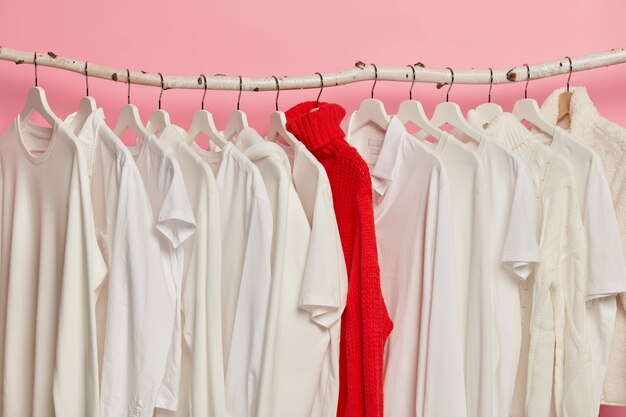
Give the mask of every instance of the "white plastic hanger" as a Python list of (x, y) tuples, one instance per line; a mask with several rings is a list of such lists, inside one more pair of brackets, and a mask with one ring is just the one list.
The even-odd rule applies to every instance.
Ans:
[(386, 131), (390, 122), (390, 117), (387, 113), (384, 104), (379, 100), (374, 98), (374, 90), (378, 76), (376, 64), (370, 64), (374, 67), (375, 77), (371, 92), (371, 97), (362, 101), (358, 109), (353, 116), (350, 125), (350, 133), (353, 133), (366, 125), (372, 123)]
[(97, 107), (95, 99), (89, 95), (88, 72), (88, 62), (86, 62), (84, 71), (86, 86), (86, 95), (80, 100), (78, 108), (75, 114), (75, 127), (76, 125), (75, 133), (83, 126), (90, 114), (91, 114), (97, 110)]
[(493, 83), (493, 72), (492, 68), (489, 68), (490, 74), (490, 83), (488, 97), (488, 102), (479, 105), (475, 108), (474, 115), (477, 121), (481, 126), (486, 127), (490, 122), (494, 120), (497, 115), (503, 113), (503, 109), (500, 105), (491, 102), (491, 95)]
[(277, 90), (275, 101), (275, 111), (270, 114), (270, 123), (267, 138), (267, 140), (275, 142), (279, 139), (282, 139), (293, 148), (295, 148), (298, 141), (296, 137), (286, 129), (286, 117), (284, 112), (279, 111), (278, 100), (280, 92), (280, 87), (279, 82), (276, 76), (271, 76), (275, 79)]
[(512, 113), (520, 121), (526, 121), (550, 136), (553, 136), (555, 131), (555, 126), (551, 125), (543, 116), (536, 100), (528, 98), (527, 90), (531, 75), (528, 64), (524, 64), (527, 69), (527, 77), (524, 96), (525, 98), (517, 101), (514, 105)]
[[(441, 129), (430, 123), (425, 113), (421, 102), (412, 99), (412, 89), (414, 85), (416, 76), (415, 71), (415, 67), (412, 65), (407, 65), (412, 69), (413, 77), (409, 94), (409, 99), (402, 102), (399, 107), (397, 116), (404, 126), (409, 123), (414, 124), (424, 131), (435, 138), (439, 138), (442, 133)], [(417, 65), (423, 66), (420, 62)]]
[(441, 128), (447, 124), (458, 129), (473, 140), (479, 142), (481, 137), (481, 133), (469, 124), (463, 115), (460, 106), (456, 103), (449, 101), (449, 93), (454, 82), (454, 71), (449, 67), (446, 68), (451, 71), (451, 81), (446, 94), (446, 102), (438, 104), (431, 119), (432, 124)]
[(242, 78), (243, 77), (239, 76), (239, 93), (237, 103), (237, 109), (231, 112), (227, 121), (226, 127), (222, 133), (226, 140), (230, 141), (235, 140), (237, 136), (244, 128), (248, 127), (247, 117), (246, 113), (240, 110), (240, 102), (242, 91)]
[(20, 118), (20, 124), (23, 124), (34, 112), (38, 113), (52, 126), (60, 120), (51, 109), (48, 103), (44, 89), (38, 86), (37, 67), (37, 52), (34, 52), (35, 86), (28, 90), (26, 102), (19, 116)]
[(204, 81), (204, 91), (202, 99), (201, 110), (196, 111), (193, 116), (191, 124), (187, 132), (186, 141), (191, 144), (201, 134), (205, 135), (216, 145), (222, 150), (227, 144), (227, 142), (219, 132), (216, 127), (212, 115), (208, 111), (204, 110), (204, 104), (207, 88), (206, 75), (200, 74)]
[(160, 77), (161, 83), (161, 90), (159, 95), (158, 104), (158, 109), (153, 112), (148, 122), (146, 127), (148, 132), (152, 133), (156, 136), (159, 137), (162, 132), (167, 126), (171, 125), (170, 117), (167, 111), (161, 109), (161, 102), (163, 91), (165, 90), (163, 77), (161, 73), (157, 73)]
[(117, 123), (114, 129), (114, 133), (120, 138), (127, 129), (131, 129), (137, 136), (137, 145), (141, 145), (141, 142), (148, 133), (141, 120), (137, 107), (131, 104), (130, 103), (130, 86), (131, 82), (129, 69), (127, 69), (128, 92), (127, 95), (128, 103), (121, 108)]
[(566, 91), (561, 93), (558, 98), (558, 103), (557, 124), (562, 120), (569, 115), (572, 95), (572, 93), (570, 90), (570, 81), (573, 69), (572, 61), (570, 57), (566, 56), (565, 58), (569, 61), (569, 73), (566, 86)]

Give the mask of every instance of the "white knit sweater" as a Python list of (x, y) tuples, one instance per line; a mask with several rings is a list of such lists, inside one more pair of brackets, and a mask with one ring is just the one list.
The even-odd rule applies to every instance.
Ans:
[[(615, 210), (622, 239), (622, 245), (626, 255), (626, 129), (612, 122), (601, 116), (595, 107), (584, 87), (571, 87), (572, 95), (569, 111), (569, 116), (559, 122), (559, 126), (571, 132), (573, 136), (595, 150), (602, 160), (606, 176), (609, 182)], [(626, 310), (618, 307), (615, 329), (609, 363), (604, 385), (603, 404), (626, 405)], [(553, 92), (542, 105), (542, 112), (547, 119), (554, 124), (557, 120), (559, 95), (564, 92), (563, 88)], [(621, 294), (622, 304), (626, 307), (626, 294)]]
[(585, 337), (586, 251), (585, 238), (573, 173), (567, 161), (544, 146), (509, 112), (497, 116), (487, 129), (487, 133), (512, 149), (526, 162), (533, 177), (537, 199), (537, 235), (541, 253), (541, 262), (532, 275), (522, 284), (521, 295), (523, 310), (523, 341), (515, 393), (511, 413), (511, 417), (548, 417), (553, 413), (558, 417), (588, 417), (592, 415), (592, 408), (590, 356)]

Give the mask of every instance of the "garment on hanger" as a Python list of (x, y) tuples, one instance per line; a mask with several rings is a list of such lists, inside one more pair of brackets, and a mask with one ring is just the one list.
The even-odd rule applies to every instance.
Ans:
[[(626, 193), (624, 189), (626, 182), (626, 129), (600, 115), (584, 87), (569, 87), (572, 94), (567, 115), (557, 122), (559, 111), (559, 97), (565, 88), (556, 89), (545, 101), (542, 106), (542, 112), (547, 119), (571, 133), (572, 137), (595, 151), (602, 161), (603, 170), (609, 185), (621, 240), (624, 256), (626, 256)], [(626, 405), (626, 347), (626, 310), (626, 297), (622, 293), (621, 306), (618, 301), (616, 319), (602, 397), (602, 403), (616, 405)], [(603, 333), (608, 338), (613, 329), (609, 328)], [(590, 267), (602, 267), (605, 265), (592, 263)], [(615, 254), (614, 248), (607, 255)], [(609, 321), (603, 321), (609, 327)], [(610, 249), (600, 249), (606, 252)]]
[[(164, 339), (160, 341), (167, 350), (162, 384), (155, 398), (154, 407), (176, 410), (178, 402), (178, 393), (181, 358), (181, 311), (182, 281), (184, 257), (183, 243), (195, 233), (197, 227), (180, 168), (172, 153), (150, 133), (139, 139), (139, 144), (129, 149), (136, 159), (136, 164), (142, 176), (151, 206), (155, 228), (159, 233), (162, 267), (166, 272), (169, 285), (169, 299), (164, 297), (161, 301), (164, 310), (170, 313), (171, 320), (159, 324), (163, 327), (172, 329), (169, 344)], [(116, 379), (111, 379), (110, 383), (115, 387)], [(143, 408), (152, 406), (148, 403)]]
[(345, 114), (345, 110), (337, 104), (325, 103), (305, 102), (295, 106), (286, 112), (287, 127), (313, 154), (325, 168), (331, 184), (333, 202), (346, 263), (348, 276), (348, 289), (347, 300), (341, 324), (340, 361), (340, 382), (338, 416), (356, 416), (379, 417), (383, 416), (383, 353), (385, 341), (392, 328), (392, 324), (387, 313), (380, 287), (380, 278), (373, 215), (371, 183), (365, 163), (355, 150), (344, 139), (344, 134), (340, 127), (341, 120)]
[(587, 299), (589, 303), (586, 310), (587, 324), (587, 338), (589, 343), (593, 374), (593, 395), (594, 413), (599, 413), (601, 397), (615, 324), (617, 310), (616, 295), (626, 291), (626, 267), (615, 213), (607, 180), (599, 157), (595, 152), (578, 141), (557, 125), (553, 139), (538, 131), (534, 131), (536, 137), (560, 155), (564, 156), (572, 166), (576, 181), (580, 207), (588, 245)]
[(122, 396), (115, 399), (109, 396), (111, 388), (109, 379), (103, 378), (102, 388), (101, 413), (107, 416), (123, 415), (135, 406), (131, 397), (149, 404), (149, 395), (141, 394), (144, 387), (150, 386), (160, 379), (153, 374), (157, 368), (163, 370), (164, 360), (158, 349), (168, 339), (172, 330), (162, 324), (173, 317), (163, 306), (163, 300), (169, 297), (170, 282), (160, 266), (151, 260), (160, 257), (159, 239), (155, 232), (152, 211), (141, 175), (128, 149), (106, 124), (103, 109), (96, 109), (83, 120), (75, 112), (66, 118), (66, 125), (76, 133), (77, 143), (86, 157), (94, 219), (98, 241), (109, 271), (105, 282), (98, 291), (96, 316), (97, 320), (99, 355), (101, 373), (115, 377), (114, 384), (124, 391)]
[(0, 260), (0, 374), (0, 409), (3, 416), (59, 416), (78, 417), (99, 415), (99, 391), (94, 291), (104, 279), (107, 270), (97, 243), (89, 189), (89, 176), (85, 155), (80, 149), (72, 132), (57, 118), (50, 129), (21, 119), (18, 115), (0, 138)]
[(155, 410), (155, 417), (189, 417), (194, 415), (214, 417), (226, 415), (222, 336), (222, 307), (221, 302), (222, 262), (222, 245), (220, 207), (220, 199), (216, 179), (210, 167), (191, 147), (185, 140), (186, 132), (177, 126), (171, 124), (163, 130), (159, 140), (172, 151), (180, 166), (189, 199), (197, 225), (197, 231), (182, 244), (185, 252), (182, 292), (183, 344), (178, 408), (175, 413), (160, 409)]
[(222, 235), (222, 337), (224, 361), (227, 412), (234, 417), (252, 417), (256, 414), (263, 346), (266, 329), (271, 280), (271, 256), (273, 223), (271, 204), (259, 169), (229, 141), (221, 151), (215, 152), (202, 148), (194, 141), (191, 146), (210, 166), (215, 176), (220, 194)]
[[(299, 310), (292, 323), (297, 327), (297, 337), (290, 338), (293, 345), (286, 346), (291, 355), (291, 361), (284, 361), (285, 355), (282, 350), (277, 366), (293, 370), (294, 362), (299, 361), (296, 371), (283, 371), (280, 387), (285, 399), (304, 395), (309, 397), (300, 401), (280, 402), (276, 415), (298, 416), (305, 412), (310, 417), (336, 416), (339, 391), (339, 346), (341, 330), (341, 316), (346, 304), (348, 282), (345, 262), (333, 205), (331, 188), (327, 174), (323, 167), (300, 141), (295, 141), (293, 147), (278, 142), (289, 158), (293, 183), (311, 228), (304, 276), (295, 298), (289, 297), (292, 311)], [(324, 331), (311, 329), (311, 322)], [(307, 357), (306, 364), (300, 360)]]
[(566, 160), (537, 141), (524, 125), (508, 112), (495, 117), (485, 132), (512, 149), (526, 162), (533, 178), (537, 202), (537, 236), (541, 254), (540, 264), (524, 282), (521, 289), (522, 319), (522, 346), (511, 415), (513, 417), (548, 415), (553, 411), (558, 416), (591, 416), (592, 403), (590, 358), (585, 333), (585, 297), (587, 261), (587, 250), (573, 171)]
[[(518, 155), (488, 136), (482, 135), (480, 142), (476, 142), (455, 130), (454, 135), (462, 139), (468, 148), (473, 149), (481, 159), (485, 171), (489, 202), (489, 252), (494, 311), (493, 364), (494, 368), (493, 397), (493, 416), (506, 416), (510, 413), (521, 347), (522, 330), (521, 307), (519, 289), (520, 281), (525, 280), (531, 272), (532, 264), (540, 261), (540, 254), (536, 237), (536, 203), (534, 187), (531, 176), (525, 163)], [(472, 121), (472, 110), (468, 118)]]
[(394, 115), (386, 132), (369, 125), (353, 131), (347, 139), (365, 159), (371, 173), (374, 198), (374, 214), (379, 252), (382, 291), (395, 328), (389, 337), (386, 348), (384, 379), (385, 415), (424, 417), (436, 415), (447, 416), (467, 416), (463, 361), (464, 360), (459, 289), (457, 274), (450, 186), (443, 163), (417, 139), (410, 137), (399, 119)]

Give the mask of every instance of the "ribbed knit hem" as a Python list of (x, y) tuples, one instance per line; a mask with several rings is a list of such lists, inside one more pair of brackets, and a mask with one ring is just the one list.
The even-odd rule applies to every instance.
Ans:
[(299, 104), (291, 108), (285, 113), (287, 121), (287, 129), (292, 133), (310, 150), (314, 150), (320, 148), (337, 139), (342, 139), (345, 135), (340, 126), (340, 124), (346, 113), (346, 110), (338, 104), (321, 102), (320, 101), (318, 110), (310, 111), (316, 108), (316, 102), (312, 101), (308, 101)]

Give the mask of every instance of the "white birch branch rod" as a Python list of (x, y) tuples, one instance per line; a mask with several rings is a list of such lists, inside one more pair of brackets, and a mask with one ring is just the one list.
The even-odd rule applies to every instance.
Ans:
[[(573, 72), (626, 63), (626, 49), (620, 48), (571, 58)], [(324, 87), (335, 86), (365, 81), (373, 81), (375, 77), (374, 65), (357, 62), (354, 67), (323, 74)], [(85, 70), (85, 61), (59, 56), (52, 52), (37, 53), (37, 65), (52, 67), (83, 74)], [(539, 79), (568, 73), (570, 69), (567, 58), (530, 65), (530, 79)], [(279, 77), (280, 90), (321, 88), (321, 79), (316, 73), (311, 75), (285, 76)], [(443, 68), (432, 68), (415, 65), (416, 82), (444, 84), (449, 83), (451, 78), (450, 70)], [(377, 66), (378, 80), (410, 82), (414, 78), (410, 66)], [(454, 84), (490, 84), (490, 73), (488, 69), (472, 69), (470, 70), (454, 70)], [(128, 81), (126, 69), (116, 68), (88, 63), (89, 76), (125, 83)], [(203, 80), (197, 75), (191, 76), (164, 75), (164, 88), (204, 89)], [(527, 68), (523, 66), (493, 70), (493, 84), (524, 81), (527, 79)], [(240, 81), (238, 76), (219, 75), (206, 75), (207, 89), (214, 90), (240, 90)], [(276, 90), (276, 81), (270, 77), (242, 77), (242, 91), (267, 91)], [(0, 46), (0, 60), (12, 61), (18, 64), (34, 64), (34, 52), (15, 50)], [(129, 75), (133, 84), (161, 87), (161, 80), (158, 74), (132, 70)]]

